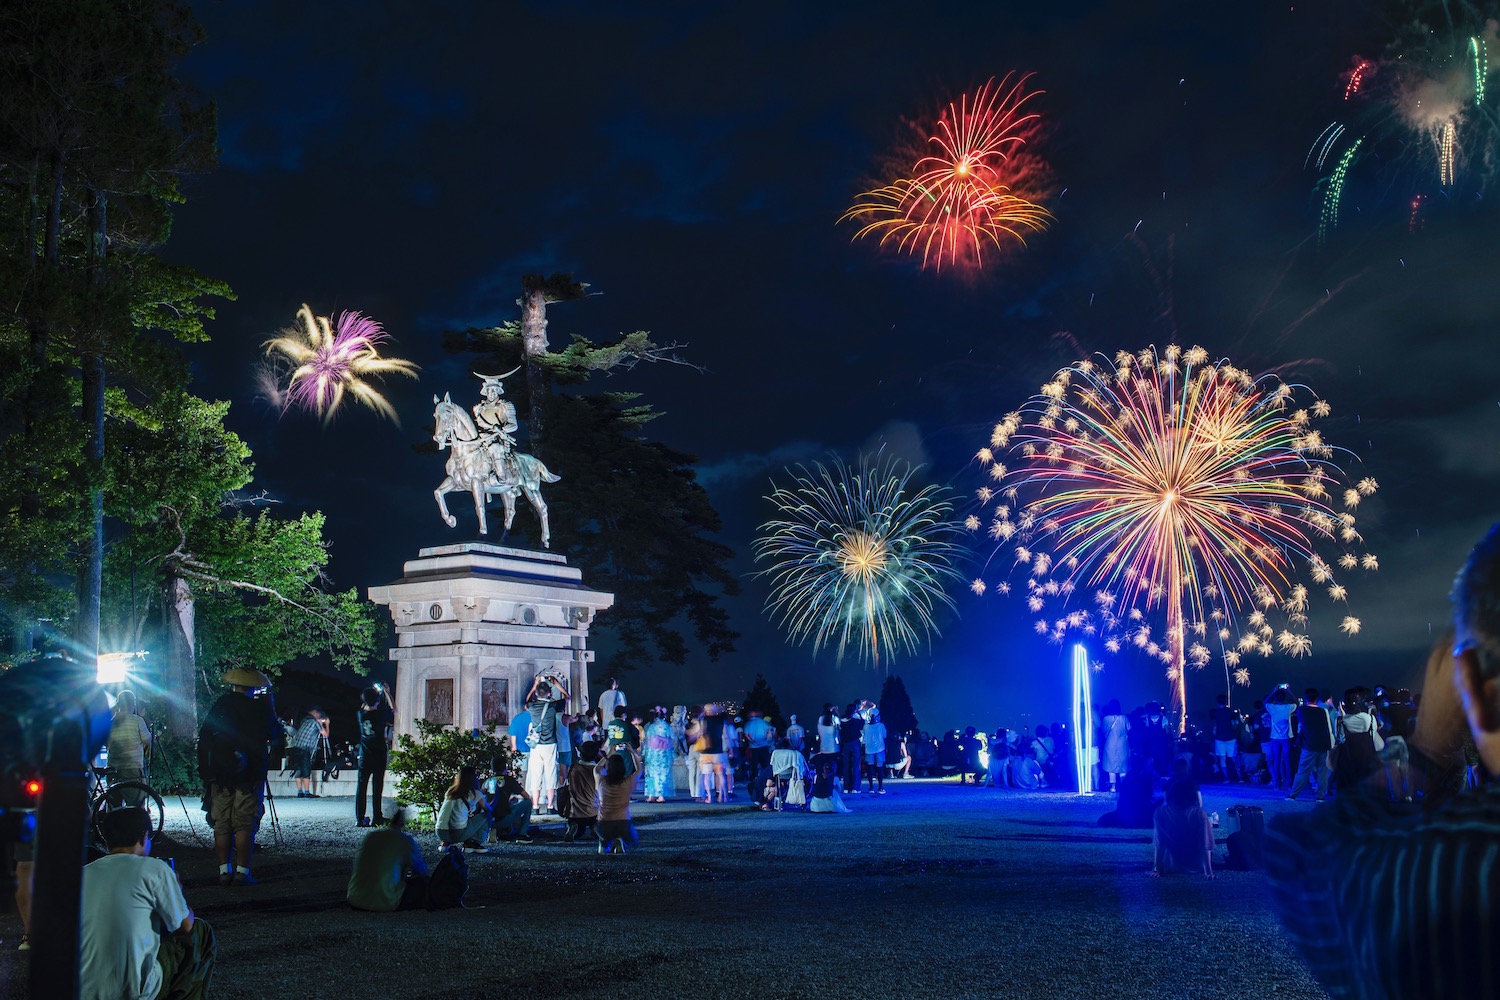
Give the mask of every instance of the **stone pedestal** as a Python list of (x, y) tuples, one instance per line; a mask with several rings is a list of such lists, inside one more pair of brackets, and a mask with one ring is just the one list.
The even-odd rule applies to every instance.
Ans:
[(475, 542), (421, 549), (418, 558), (405, 563), (403, 579), (367, 590), (370, 601), (389, 607), (396, 628), (397, 646), (388, 652), (397, 665), (395, 700), (396, 734), (415, 735), (415, 717), (469, 729), (493, 725), (504, 728), (518, 711), (537, 673), (552, 673), (568, 679), (571, 713), (588, 708), (588, 666), (594, 655), (587, 648), (588, 629), (596, 613), (613, 605), (614, 595), (585, 589), (578, 569), (569, 567), (563, 555)]

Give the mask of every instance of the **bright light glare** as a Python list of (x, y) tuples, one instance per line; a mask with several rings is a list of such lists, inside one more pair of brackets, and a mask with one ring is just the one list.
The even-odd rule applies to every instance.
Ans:
[(148, 654), (144, 651), (129, 652), (102, 653), (97, 657), (96, 677), (98, 684), (117, 684), (126, 682), (130, 661), (138, 659), (142, 659)]
[(1078, 795), (1092, 795), (1092, 762), (1094, 746), (1094, 728), (1092, 722), (1091, 681), (1088, 654), (1082, 643), (1074, 645), (1072, 660), (1073, 686), (1073, 739), (1075, 762), (1075, 772), (1078, 778)]

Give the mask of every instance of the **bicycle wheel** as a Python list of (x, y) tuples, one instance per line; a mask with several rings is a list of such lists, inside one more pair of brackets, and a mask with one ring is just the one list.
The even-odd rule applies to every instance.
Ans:
[(163, 800), (147, 783), (136, 781), (114, 783), (96, 795), (91, 803), (92, 811), (90, 829), (95, 846), (104, 852), (108, 850), (103, 831), (103, 819), (109, 810), (124, 806), (137, 805), (147, 811), (151, 836), (155, 838), (159, 837), (163, 828), (165, 812)]

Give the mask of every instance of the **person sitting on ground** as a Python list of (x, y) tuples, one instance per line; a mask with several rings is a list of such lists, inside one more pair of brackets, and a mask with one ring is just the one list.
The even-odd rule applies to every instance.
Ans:
[(1202, 806), (1201, 793), (1196, 783), (1182, 776), (1168, 783), (1165, 800), (1155, 811), (1153, 821), (1154, 864), (1150, 874), (1156, 876), (1177, 872), (1200, 874), (1213, 879), (1212, 859), (1213, 843), (1212, 823)]
[(470, 765), (463, 765), (458, 771), (453, 783), (445, 794), (437, 815), (435, 824), (442, 850), (460, 846), (473, 851), (482, 851), (492, 824), (492, 816), (479, 786), (476, 769)]
[(640, 769), (639, 756), (628, 746), (620, 746), (605, 760), (596, 764), (596, 778), (600, 791), (600, 806), (597, 836), (603, 851), (608, 854), (613, 850), (623, 853), (637, 844), (638, 835), (630, 816), (630, 801), (635, 775)]
[(808, 803), (808, 811), (815, 813), (848, 813), (852, 811), (844, 804), (835, 778), (838, 770), (838, 758), (834, 755), (819, 755), (814, 758), (816, 770), (812, 788), (812, 794)]
[(1042, 767), (1038, 761), (1036, 747), (1034, 745), (1027, 748), (1023, 755), (1010, 761), (1009, 774), (1012, 787), (1023, 790), (1036, 790), (1046, 785)]
[(909, 748), (908, 737), (903, 734), (892, 734), (887, 736), (887, 757), (889, 762), (888, 767), (892, 778), (906, 779), (910, 777), (913, 764), (913, 758)]
[(591, 740), (583, 743), (577, 752), (578, 765), (569, 772), (569, 809), (567, 829), (563, 841), (571, 843), (582, 837), (593, 833), (598, 820), (598, 804), (597, 766), (600, 754), (600, 746), (598, 742)]
[(1156, 805), (1154, 794), (1157, 777), (1153, 764), (1148, 757), (1129, 761), (1128, 769), (1120, 779), (1118, 789), (1117, 809), (1102, 816), (1098, 822), (1100, 826), (1133, 829), (1148, 829), (1154, 826), (1153, 818)]
[(984, 744), (977, 734), (975, 727), (970, 726), (965, 729), (963, 737), (959, 741), (962, 753), (959, 774), (961, 784), (965, 782), (965, 773), (973, 774), (973, 784), (978, 785), (982, 784), (987, 776), (987, 771), (980, 759), (980, 752)]
[(389, 827), (375, 829), (367, 834), (357, 849), (345, 899), (355, 909), (376, 912), (388, 912), (420, 908), (426, 905), (429, 872), (416, 841), (406, 830), (407, 810), (399, 807), (389, 819)]
[(533, 800), (522, 785), (507, 769), (508, 762), (505, 758), (497, 756), (492, 762), (493, 776), (485, 780), (481, 787), (489, 813), (495, 819), (489, 835), (492, 841), (505, 840), (523, 844), (531, 843), (529, 829), (533, 805)]
[(912, 771), (919, 776), (930, 777), (938, 772), (938, 748), (935, 740), (925, 731), (921, 731), (913, 738), (909, 739), (907, 745), (912, 757)]
[(175, 872), (164, 862), (151, 856), (151, 820), (144, 809), (127, 807), (107, 811), (100, 822), (109, 853), (84, 867), (82, 881), (79, 983), (82, 1000), (118, 1000), (122, 998), (200, 998), (206, 996), (214, 969), (217, 948), (213, 931), (205, 921), (197, 920), (185, 900)]

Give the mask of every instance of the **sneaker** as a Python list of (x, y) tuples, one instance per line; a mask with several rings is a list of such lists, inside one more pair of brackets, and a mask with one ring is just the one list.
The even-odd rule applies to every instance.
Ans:
[(29, 951), (31, 947), (29, 941), (29, 936), (23, 935), (18, 945), (17, 950), (18, 952), (23, 951)]
[(357, 821), (357, 826), (361, 828), (366, 828), (371, 827), (371, 820), (367, 817), (360, 817)]
[(218, 875), (218, 884), (221, 886), (229, 886), (233, 884), (234, 876), (232, 872), (221, 872)]
[(566, 843), (573, 843), (576, 839), (576, 832), (571, 826), (565, 833), (562, 840)]
[(463, 848), (471, 850), (478, 849), (482, 849), (483, 845), (476, 839), (471, 838), (463, 841)]
[(532, 844), (532, 839), (529, 834), (521, 834), (514, 837), (514, 842), (518, 844)]
[(257, 880), (250, 872), (237, 872), (235, 876), (235, 884), (239, 886), (253, 886), (259, 883)]

